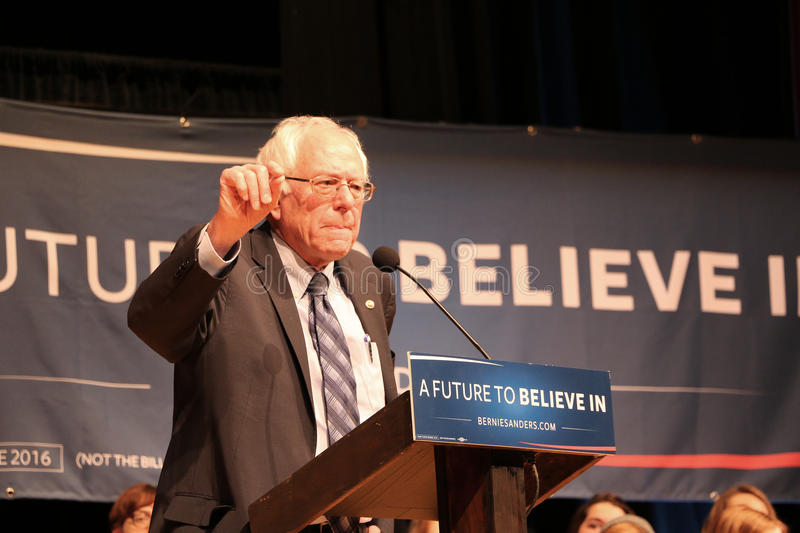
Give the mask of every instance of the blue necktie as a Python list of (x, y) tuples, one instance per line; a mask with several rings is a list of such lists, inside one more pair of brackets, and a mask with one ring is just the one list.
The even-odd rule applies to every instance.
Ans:
[[(316, 272), (312, 278), (306, 291), (309, 295), (311, 300), (309, 307), (309, 328), (313, 345), (317, 352), (321, 368), (327, 420), (329, 443), (331, 445), (352, 430), (359, 422), (355, 380), (346, 341), (340, 325), (326, 295), (329, 283), (327, 277), (321, 272)], [(347, 533), (359, 531), (357, 518), (328, 516), (332, 529), (337, 533)]]

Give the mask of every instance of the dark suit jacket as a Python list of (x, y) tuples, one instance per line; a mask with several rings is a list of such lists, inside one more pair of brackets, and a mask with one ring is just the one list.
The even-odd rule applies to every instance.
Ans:
[[(247, 506), (315, 456), (316, 437), (307, 356), (302, 328), (292, 292), (266, 223), (244, 236), (237, 262), (223, 279), (212, 278), (198, 265), (196, 248), (200, 227), (193, 228), (179, 239), (172, 253), (138, 289), (128, 310), (128, 327), (157, 352), (175, 364), (173, 429), (158, 487), (151, 531), (240, 531), (247, 525)], [(377, 270), (365, 255), (353, 251), (336, 264), (336, 271), (366, 331), (378, 346), (387, 402), (397, 395), (388, 335), (396, 308), (392, 277)], [(372, 309), (366, 306), (367, 299), (374, 302)]]

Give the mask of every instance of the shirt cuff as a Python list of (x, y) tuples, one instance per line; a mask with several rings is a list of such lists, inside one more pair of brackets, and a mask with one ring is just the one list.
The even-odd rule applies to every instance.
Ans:
[(240, 241), (237, 241), (228, 253), (225, 258), (221, 258), (213, 247), (207, 232), (208, 223), (201, 231), (198, 244), (197, 251), (198, 263), (207, 273), (213, 277), (218, 278), (224, 277), (237, 259), (240, 249)]

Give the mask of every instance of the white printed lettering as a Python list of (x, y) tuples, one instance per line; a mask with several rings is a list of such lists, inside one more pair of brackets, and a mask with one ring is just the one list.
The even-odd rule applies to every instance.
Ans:
[(609, 294), (609, 288), (626, 288), (628, 284), (627, 274), (623, 272), (609, 272), (607, 266), (612, 265), (630, 265), (630, 250), (605, 249), (590, 249), (589, 252), (592, 301), (594, 309), (622, 311), (632, 311), (634, 307), (633, 296), (629, 295)]
[(701, 310), (705, 312), (725, 314), (741, 314), (741, 301), (736, 298), (724, 298), (717, 296), (717, 291), (726, 291), (731, 292), (735, 290), (735, 279), (733, 275), (723, 275), (715, 273), (717, 268), (730, 269), (738, 269), (739, 261), (738, 254), (706, 251), (700, 251), (698, 255), (700, 290)]
[[(443, 271), (447, 264), (446, 251), (433, 242), (401, 240), (398, 243), (398, 252), (401, 266), (419, 280), (428, 280), (431, 284), (429, 290), (437, 299), (442, 300), (446, 299), (450, 291), (450, 283)], [(424, 293), (410, 280), (405, 277), (401, 277), (401, 301), (406, 302), (431, 304), (432, 303)], [(416, 264), (419, 256), (428, 258), (428, 265), (423, 265)]]

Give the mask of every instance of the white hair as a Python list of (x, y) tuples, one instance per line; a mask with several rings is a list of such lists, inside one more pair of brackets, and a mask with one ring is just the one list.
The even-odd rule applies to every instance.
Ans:
[(325, 117), (304, 115), (291, 117), (284, 119), (274, 128), (272, 136), (260, 150), (257, 156), (257, 163), (264, 165), (271, 160), (279, 164), (287, 171), (295, 171), (299, 148), (303, 141), (310, 133), (318, 131), (329, 131), (339, 135), (351, 142), (356, 149), (363, 165), (364, 175), (368, 177), (368, 163), (358, 136), (350, 129), (341, 125), (329, 118)]

